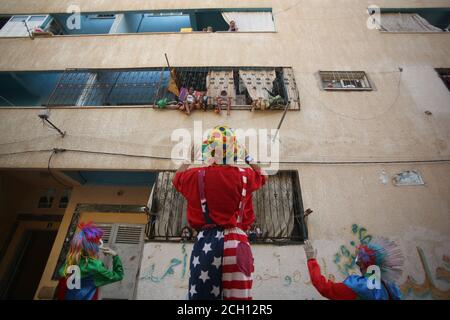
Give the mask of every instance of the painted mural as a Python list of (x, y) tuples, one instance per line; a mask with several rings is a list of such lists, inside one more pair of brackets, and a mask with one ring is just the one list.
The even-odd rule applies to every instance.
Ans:
[[(253, 286), (255, 299), (323, 299), (311, 284), (302, 246), (282, 246), (254, 245), (255, 269)], [(193, 244), (187, 243), (149, 243), (145, 246), (138, 286), (138, 299), (186, 299), (189, 274), (189, 259)], [(450, 259), (448, 254), (439, 257), (440, 264), (435, 270), (431, 270), (429, 259), (436, 259), (431, 255), (427, 259), (427, 255), (418, 242), (416, 249), (420, 266), (415, 266), (413, 275), (409, 273), (408, 262), (414, 254), (410, 252), (406, 264), (406, 271), (399, 285), (405, 299), (450, 299)], [(314, 242), (319, 251), (318, 258), (324, 275), (333, 281), (343, 281), (348, 275), (359, 272), (354, 262), (356, 247), (360, 244), (369, 243), (375, 235), (371, 234), (366, 227), (353, 224), (350, 229), (350, 236), (346, 242), (339, 244), (334, 241), (318, 240)], [(415, 279), (424, 279), (419, 281)]]

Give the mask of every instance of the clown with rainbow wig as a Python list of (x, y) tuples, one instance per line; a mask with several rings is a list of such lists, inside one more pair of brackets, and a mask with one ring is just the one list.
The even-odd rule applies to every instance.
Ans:
[[(115, 282), (122, 281), (124, 273), (122, 263), (116, 252), (109, 248), (104, 247), (102, 239), (103, 231), (90, 222), (86, 224), (80, 223), (78, 227), (80, 230), (73, 236), (65, 263), (59, 271), (60, 278), (58, 296), (59, 300), (98, 300), (98, 288)], [(69, 288), (73, 286), (68, 286), (74, 265), (79, 267), (81, 279), (79, 288)], [(100, 249), (104, 254), (113, 256), (113, 270), (107, 269), (104, 264), (99, 258)]]
[[(376, 238), (366, 244), (360, 244), (357, 248), (355, 263), (360, 269), (361, 275), (354, 274), (349, 276), (341, 283), (336, 283), (325, 278), (321, 273), (320, 267), (316, 260), (317, 250), (315, 250), (309, 241), (305, 241), (304, 249), (308, 260), (308, 267), (312, 283), (323, 297), (333, 300), (401, 300), (402, 296), (398, 287), (395, 283), (401, 276), (404, 259), (403, 255), (401, 251), (394, 242), (384, 238)], [(372, 266), (379, 267), (380, 273), (380, 286), (373, 285), (372, 274), (368, 269)]]

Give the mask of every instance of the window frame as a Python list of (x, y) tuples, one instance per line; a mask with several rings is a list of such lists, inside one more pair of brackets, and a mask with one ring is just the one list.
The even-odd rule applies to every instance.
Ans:
[[(62, 107), (76, 108), (77, 107), (100, 107), (143, 106), (154, 108), (158, 108), (157, 102), (169, 95), (167, 83), (162, 84), (163, 78), (167, 76), (164, 72), (168, 73), (169, 69), (165, 67), (157, 68), (133, 68), (111, 69), (66, 69), (61, 75), (47, 101), (44, 106), (53, 108)], [(77, 101), (59, 102), (58, 94), (64, 96), (64, 90), (74, 90), (72, 85), (79, 86), (90, 86), (95, 87), (97, 91), (102, 90), (94, 84), (76, 82), (66, 84), (65, 80), (73, 74), (81, 74), (108, 73), (106, 72), (117, 73), (134, 72), (136, 71), (161, 72), (161, 81), (155, 91), (152, 101), (142, 102), (131, 102), (116, 104), (79, 104), (78, 102), (80, 95)], [(284, 105), (272, 100), (274, 104), (268, 108), (263, 109), (268, 111), (273, 110), (284, 110), (288, 105), (288, 110), (300, 110), (301, 103), (297, 85), (295, 79), (295, 74), (292, 67), (274, 67), (270, 66), (258, 67), (250, 67), (244, 66), (228, 67), (215, 66), (211, 67), (172, 67), (176, 70), (188, 70), (185, 72), (198, 73), (213, 71), (227, 71), (232, 70), (233, 72), (241, 70), (275, 70), (276, 74), (272, 91), (278, 93), (284, 100)], [(235, 98), (231, 106), (231, 110), (252, 110), (252, 104), (238, 105)], [(235, 97), (241, 91), (238, 91), (239, 83), (235, 81), (240, 79), (238, 72), (234, 77), (234, 85)], [(107, 97), (115, 90), (118, 83), (103, 84), (110, 87)], [(179, 109), (176, 104), (167, 105), (167, 109)], [(178, 88), (184, 87), (184, 83)], [(207, 81), (205, 86), (208, 87)]]
[[(187, 202), (183, 197), (174, 187), (171, 182), (176, 171), (161, 171), (162, 177), (157, 178), (151, 192), (149, 215), (149, 222), (145, 231), (148, 242), (195, 242), (195, 233), (188, 225), (186, 216)], [(301, 244), (308, 239), (308, 234), (307, 221), (304, 210), (298, 170), (280, 170), (279, 172), (290, 176), (292, 186), (290, 198), (293, 212), (289, 219), (292, 219), (291, 234), (288, 236), (280, 236), (270, 235), (257, 238), (251, 241), (252, 244), (291, 245)], [(272, 216), (272, 211), (266, 207), (264, 203), (256, 204), (257, 198), (265, 200), (264, 202), (271, 201), (267, 196), (267, 192), (271, 193), (274, 192), (274, 198), (277, 198), (277, 191), (282, 191), (282, 188), (271, 190), (274, 186), (274, 176), (269, 176), (265, 186), (258, 190), (253, 195), (253, 202), (256, 220), (255, 225), (264, 230), (271, 229), (267, 225), (272, 221), (272, 227), (276, 229), (273, 223), (273, 217), (258, 222), (258, 216), (263, 215), (263, 212), (258, 212), (258, 207), (266, 208)], [(189, 239), (183, 239), (183, 232), (187, 227), (193, 236)], [(163, 188), (163, 197), (159, 198), (158, 188)], [(282, 233), (281, 222), (279, 228), (272, 232)], [(162, 211), (161, 223), (160, 225), (157, 220)], [(280, 218), (282, 212), (276, 212), (279, 216), (274, 218)], [(157, 233), (162, 229), (165, 234)], [(169, 208), (165, 203), (170, 203)], [(277, 182), (282, 184), (281, 180)], [(173, 210), (174, 206), (177, 210)], [(174, 228), (175, 225), (179, 226)]]
[[(327, 91), (374, 91), (374, 86), (368, 75), (366, 71), (331, 71), (319, 70), (318, 74), (320, 81), (320, 86), (322, 90)], [(357, 81), (362, 82), (362, 87), (353, 86), (355, 87), (347, 87), (342, 83), (345, 81)], [(332, 82), (335, 81), (340, 83), (340, 87), (332, 87), (326, 86), (326, 82)], [(324, 79), (324, 76), (328, 76), (333, 75), (333, 79), (327, 80)], [(356, 77), (361, 76), (362, 77)]]

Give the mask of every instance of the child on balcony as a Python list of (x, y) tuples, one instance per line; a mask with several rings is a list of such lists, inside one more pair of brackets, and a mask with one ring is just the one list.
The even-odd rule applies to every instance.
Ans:
[(230, 115), (231, 105), (231, 98), (227, 96), (227, 91), (222, 89), (221, 94), (217, 99), (216, 108), (215, 112), (219, 114), (221, 113), (222, 108), (226, 108), (227, 110), (227, 115)]
[(194, 88), (192, 87), (190, 87), (188, 91), (188, 93), (185, 100), (184, 101), (183, 108), (186, 114), (189, 115), (194, 108), (196, 103), (196, 99), (194, 93)]

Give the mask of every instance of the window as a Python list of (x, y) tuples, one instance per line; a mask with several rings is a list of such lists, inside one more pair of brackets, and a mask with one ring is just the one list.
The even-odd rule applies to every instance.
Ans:
[[(255, 227), (249, 232), (255, 236), (250, 238), (255, 242), (268, 243), (279, 243), (302, 242), (307, 236), (299, 179), (297, 171), (282, 171), (275, 175), (270, 177), (264, 186), (253, 194), (253, 201), (256, 218)], [(186, 215), (186, 202), (183, 196), (174, 189), (172, 182), (175, 172), (160, 172), (153, 188), (150, 212), (151, 216), (147, 231), (147, 237), (151, 240), (179, 241), (186, 237), (187, 220)]]
[(55, 196), (56, 190), (53, 188), (49, 188), (48, 190), (47, 188), (45, 195), (41, 196), (39, 199), (38, 208), (51, 208), (53, 204), (53, 201)]
[(322, 88), (325, 90), (344, 90), (349, 91), (356, 90), (354, 91), (363, 90), (372, 90), (371, 84), (367, 77), (366, 73), (362, 71), (353, 72), (343, 71), (320, 71), (319, 74), (322, 84)]
[(382, 31), (393, 32), (441, 32), (449, 29), (450, 23), (450, 8), (381, 8), (381, 13), (380, 22)]
[[(28, 32), (25, 26), (25, 22), (30, 32), (36, 27), (41, 27), (46, 34), (44, 36), (59, 35), (117, 34), (167, 32), (185, 32), (206, 31), (210, 26), (213, 32), (221, 32), (228, 31), (230, 22), (235, 21), (239, 32), (274, 32), (275, 28), (271, 8), (253, 9), (246, 9), (200, 9), (161, 11), (106, 12), (84, 14), (75, 20), (72, 14), (62, 13), (56, 13), (49, 15), (40, 15), (32, 16), (24, 15), (0, 18), (0, 37), (15, 36), (15, 37), (28, 36)], [(1, 28), (3, 22), (5, 28)], [(79, 18), (79, 28), (77, 22)]]
[(41, 106), (47, 103), (48, 99), (62, 74), (62, 72), (53, 71), (49, 72), (0, 72), (0, 106), (14, 107), (15, 106)]
[(184, 103), (189, 88), (193, 87), (196, 92), (203, 97), (203, 107), (207, 109), (213, 109), (222, 90), (226, 91), (232, 102), (232, 109), (284, 109), (288, 103), (290, 110), (298, 110), (300, 106), (299, 97), (292, 68), (256, 67), (181, 67), (170, 70), (165, 68), (127, 69), (105, 70), (66, 70), (59, 79), (52, 94), (48, 100), (47, 106), (93, 106), (146, 105), (172, 109), (178, 109), (179, 105)]
[(446, 68), (444, 69), (436, 69), (440, 77), (448, 89), (449, 91), (450, 89), (450, 68)]
[(12, 16), (10, 19), (3, 27), (0, 31), (0, 37), (26, 37), (30, 35), (34, 28), (39, 27), (45, 22), (48, 17), (47, 15), (40, 15), (28, 16), (24, 15), (22, 16)]
[(69, 202), (71, 191), (71, 189), (65, 188), (62, 195), (61, 195), (59, 203), (59, 208), (67, 208)]

